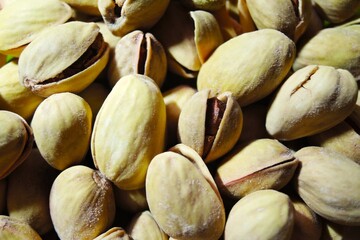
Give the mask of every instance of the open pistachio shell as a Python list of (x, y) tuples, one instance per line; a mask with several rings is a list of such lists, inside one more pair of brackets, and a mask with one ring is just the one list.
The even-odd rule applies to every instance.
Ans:
[(186, 102), (181, 111), (179, 118), (178, 127), (179, 141), (184, 144), (194, 149), (204, 160), (206, 162), (214, 161), (228, 152), (235, 144), (238, 140), (240, 136), (242, 128), (242, 112), (240, 107), (230, 92), (226, 92), (215, 97), (211, 97), (210, 90), (206, 89), (196, 93)]
[(42, 240), (42, 239), (38, 233), (26, 223), (11, 217), (3, 215), (0, 215), (0, 239), (8, 240)]
[(6, 177), (13, 171), (27, 158), (31, 151), (34, 142), (34, 138), (32, 130), (26, 121), (20, 116), (14, 113), (4, 110), (0, 110), (0, 120), (1, 124), (0, 131), (0, 180)]
[(201, 158), (195, 151), (183, 144), (178, 144), (168, 152), (161, 153), (154, 157), (149, 166), (146, 178), (146, 194), (150, 210), (154, 218), (163, 231), (169, 236), (175, 239), (182, 240), (198, 240), (202, 239), (211, 240), (219, 239), (222, 234), (225, 223), (225, 212), (222, 200), (212, 177), (204, 162)]
[(45, 1), (39, 0), (34, 0), (30, 1), (24, 0), (17, 0), (2, 10), (0, 12), (0, 52), (18, 57), (26, 45), (36, 38), (37, 35), (43, 30), (52, 26), (61, 24), (67, 21), (72, 16), (73, 12), (69, 5), (60, 0), (49, 0)]
[(55, 26), (54, 26), (39, 34), (37, 38), (28, 45), (19, 58), (19, 74), (20, 82), (26, 87), (30, 88), (35, 94), (46, 97), (54, 93), (63, 92), (80, 92), (93, 82), (104, 68), (108, 61), (109, 47), (104, 41), (98, 26), (94, 23), (88, 23), (75, 21)]
[(92, 240), (132, 240), (133, 238), (126, 233), (126, 232), (123, 228), (119, 227), (113, 227), (111, 228), (97, 237)]
[(251, 142), (236, 146), (230, 154), (226, 156), (222, 163), (217, 168), (215, 180), (221, 192), (233, 198), (239, 199), (248, 194), (255, 191), (265, 189), (273, 189), (278, 190), (285, 186), (292, 178), (298, 165), (298, 161), (293, 155), (292, 151), (276, 140), (272, 139), (259, 139)]
[(128, 232), (131, 237), (135, 239), (158, 240), (168, 240), (168, 237), (159, 226), (156, 222), (152, 215), (150, 211), (146, 210), (135, 215), (132, 219), (130, 223), (128, 228)]
[(143, 75), (127, 75), (117, 82), (103, 104), (96, 118), (93, 130), (91, 142), (91, 150), (95, 166), (110, 180), (120, 188), (125, 190), (138, 189), (144, 187), (146, 171), (151, 160), (155, 155), (163, 151), (166, 125), (166, 110), (162, 95), (156, 83), (150, 78)]
[(314, 6), (317, 11), (321, 14), (321, 16), (334, 23), (338, 23), (343, 22), (353, 16), (360, 7), (360, 2), (357, 0), (313, 0)]

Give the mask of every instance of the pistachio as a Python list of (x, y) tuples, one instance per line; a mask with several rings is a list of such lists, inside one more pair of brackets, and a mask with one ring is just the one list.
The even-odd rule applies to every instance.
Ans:
[(111, 228), (94, 239), (95, 240), (132, 240), (133, 238), (127, 234), (125, 230), (123, 228), (119, 227), (113, 227)]
[(355, 80), (351, 73), (346, 70), (325, 66), (311, 65), (297, 71), (291, 75), (279, 89), (271, 103), (266, 118), (266, 128), (269, 134), (277, 139), (286, 140), (291, 140), (312, 135), (329, 129), (342, 121), (351, 114), (355, 107), (357, 96), (357, 85)]
[(161, 87), (165, 79), (167, 71), (167, 61), (165, 52), (160, 42), (150, 33), (144, 33), (140, 30), (136, 30), (129, 33), (122, 37), (119, 41), (116, 46), (114, 58), (110, 61), (110, 65), (108, 71), (108, 78), (111, 86), (114, 86), (117, 81), (122, 77), (129, 74), (143, 74), (153, 79), (159, 87)]
[(135, 213), (148, 209), (148, 204), (146, 198), (146, 193), (144, 188), (132, 190), (123, 190), (116, 187), (114, 187), (116, 206), (120, 209), (126, 212)]
[(115, 215), (115, 202), (111, 183), (99, 172), (84, 166), (78, 165), (66, 169), (59, 174), (52, 185), (49, 202), (51, 218), (55, 229), (60, 239), (93, 239), (102, 233), (112, 225)]
[(215, 180), (221, 192), (233, 198), (239, 199), (248, 194), (255, 191), (265, 189), (273, 189), (278, 190), (285, 186), (291, 179), (298, 165), (298, 161), (293, 155), (292, 151), (276, 140), (272, 139), (259, 139), (251, 142), (236, 146), (224, 159), (217, 168)]
[(96, 118), (93, 130), (91, 142), (91, 150), (95, 166), (110, 180), (119, 188), (126, 190), (138, 189), (144, 187), (145, 183), (145, 177), (148, 166), (152, 158), (163, 150), (166, 124), (166, 110), (162, 95), (158, 87), (152, 79), (143, 75), (127, 75), (120, 79), (113, 88), (103, 104)]
[(86, 14), (98, 16), (101, 16), (100, 12), (98, 8), (98, 1), (96, 0), (62, 0), (65, 2), (75, 9)]
[(48, 232), (53, 228), (50, 216), (49, 203), (49, 195), (52, 184), (58, 173), (52, 168), (48, 164), (41, 156), (37, 149), (33, 149), (31, 153), (24, 163), (19, 166), (8, 178), (7, 203), (7, 207), (9, 216), (17, 219), (29, 224), (32, 228), (42, 235)]
[(34, 133), (36, 143), (39, 150), (44, 159), (53, 167), (59, 170), (63, 170), (73, 165), (79, 164), (83, 159), (87, 151), (91, 133), (91, 127), (92, 113), (90, 107), (86, 101), (77, 95), (70, 93), (59, 93), (52, 95), (43, 101), (38, 107), (35, 112), (31, 123)]
[(295, 156), (300, 162), (300, 166), (294, 178), (295, 186), (298, 193), (303, 200), (311, 209), (324, 218), (333, 222), (345, 225), (360, 225), (360, 196), (359, 192), (360, 186), (360, 166), (350, 159), (341, 154), (331, 150), (319, 147), (305, 147), (296, 152)]
[(108, 61), (109, 47), (104, 41), (98, 26), (94, 23), (88, 23), (76, 21), (54, 26), (39, 34), (37, 38), (28, 45), (19, 58), (19, 75), (20, 81), (24, 86), (29, 88), (36, 94), (42, 96), (47, 97), (54, 93), (64, 92), (68, 91), (76, 93), (81, 91), (91, 84), (104, 68)]
[(199, 72), (197, 83), (198, 90), (211, 89), (212, 94), (215, 95), (227, 91), (231, 91), (241, 106), (246, 106), (263, 98), (270, 94), (282, 81), (290, 69), (295, 56), (295, 43), (278, 30), (268, 29), (264, 29), (253, 32), (242, 34), (229, 40), (218, 47), (210, 57), (202, 66)]
[(31, 151), (33, 144), (34, 138), (32, 130), (25, 120), (23, 118), (16, 114), (8, 111), (0, 110), (0, 120), (1, 124), (0, 133), (0, 180), (8, 176), (12, 172), (27, 158)]
[(150, 212), (151, 211), (146, 210), (135, 215), (132, 219), (128, 228), (128, 231), (132, 238), (136, 240), (146, 239), (147, 240), (168, 240), (168, 237), (158, 225)]
[(357, 0), (313, 0), (313, 3), (316, 10), (324, 17), (331, 22), (336, 23), (344, 22), (346, 20), (352, 17), (360, 7), (360, 2)]
[(145, 31), (148, 30), (156, 24), (163, 15), (170, 1), (168, 0), (145, 0), (140, 2), (131, 0), (98, 0), (98, 7), (102, 16), (104, 21), (113, 34), (119, 36), (123, 36), (132, 31), (137, 30), (141, 30)]
[(286, 194), (273, 190), (259, 190), (248, 195), (238, 201), (232, 208), (230, 212), (225, 226), (224, 239), (228, 240), (249, 239), (249, 235), (253, 239), (274, 239), (283, 240), (290, 239), (293, 230), (294, 222), (294, 210), (290, 199)]
[(206, 89), (196, 93), (186, 102), (181, 111), (179, 118), (178, 125), (179, 141), (184, 144), (192, 148), (203, 158), (205, 162), (210, 162), (215, 160), (227, 153), (235, 144), (238, 140), (240, 136), (242, 128), (242, 112), (240, 107), (230, 92), (226, 92), (220, 95), (213, 97), (210, 94), (210, 90)]
[(73, 13), (72, 8), (62, 1), (56, 0), (43, 1), (39, 0), (34, 0), (30, 1), (24, 0), (15, 0), (0, 12), (0, 52), (6, 55), (12, 55), (18, 57), (25, 47), (28, 44), (36, 38), (44, 29), (64, 23), (69, 20)]
[(42, 240), (42, 239), (39, 234), (28, 225), (28, 224), (11, 217), (3, 215), (0, 215), (0, 239), (23, 240)]
[(31, 92), (32, 91), (20, 84), (18, 73), (18, 65), (16, 60), (14, 60), (1, 67), (0, 70), (0, 109), (10, 111), (20, 115), (22, 117), (27, 120), (31, 118), (37, 107), (44, 99), (40, 97)]
[(222, 200), (210, 172), (201, 158), (193, 149), (182, 144), (178, 144), (169, 151), (157, 155), (150, 163), (146, 177), (146, 193), (150, 211), (161, 229), (170, 237), (180, 240), (185, 239), (189, 240), (196, 239), (213, 240), (218, 239), (222, 234), (225, 223), (225, 212)]

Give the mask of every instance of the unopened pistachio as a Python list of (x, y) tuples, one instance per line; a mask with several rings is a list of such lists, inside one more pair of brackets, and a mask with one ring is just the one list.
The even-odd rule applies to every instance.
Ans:
[(42, 240), (42, 239), (38, 233), (26, 223), (11, 217), (3, 215), (0, 215), (0, 239), (8, 240)]
[(159, 226), (156, 222), (152, 215), (150, 211), (146, 210), (135, 215), (132, 219), (127, 229), (129, 234), (135, 240), (139, 240), (143, 239), (150, 240), (168, 240), (168, 237)]
[(63, 93), (53, 94), (42, 102), (35, 111), (31, 124), (34, 132), (35, 141), (40, 152), (44, 159), (53, 167), (59, 170), (63, 170), (70, 166), (78, 164), (82, 161), (87, 152), (90, 139), (91, 131), (92, 112), (90, 107), (84, 99), (72, 93)]
[(123, 228), (119, 227), (113, 227), (111, 228), (94, 239), (95, 240), (133, 240), (133, 238), (127, 234), (125, 230)]
[(115, 215), (115, 203), (113, 191), (111, 183), (98, 171), (85, 166), (78, 165), (66, 169), (59, 174), (55, 180), (51, 188), (49, 205), (51, 218), (55, 229), (60, 239), (79, 239), (88, 240), (93, 239), (102, 233), (112, 225)]
[(315, 8), (321, 15), (323, 17), (330, 21), (330, 22), (337, 23), (343, 22), (353, 16), (360, 7), (360, 2), (357, 0), (313, 0), (313, 4)]

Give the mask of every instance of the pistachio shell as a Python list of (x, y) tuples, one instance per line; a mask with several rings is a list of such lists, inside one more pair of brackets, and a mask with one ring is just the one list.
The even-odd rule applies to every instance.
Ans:
[(292, 151), (276, 140), (272, 139), (260, 139), (234, 147), (236, 148), (228, 155), (225, 158), (220, 164), (217, 169), (215, 179), (221, 192), (230, 196), (238, 199), (254, 191), (265, 189), (273, 189), (278, 190), (285, 186), (292, 178), (298, 164), (298, 160), (295, 159)]
[(123, 190), (116, 187), (114, 187), (116, 206), (120, 209), (127, 212), (133, 213), (137, 213), (144, 210), (148, 209), (148, 204), (146, 198), (146, 193), (144, 188), (132, 190)]
[(33, 144), (34, 138), (32, 130), (25, 120), (23, 118), (16, 114), (8, 111), (0, 110), (0, 120), (1, 124), (0, 133), (0, 180), (6, 177), (13, 171), (27, 158), (31, 151)]
[(151, 213), (147, 210), (139, 213), (135, 215), (132, 219), (128, 228), (128, 231), (132, 238), (136, 239), (157, 240), (168, 240), (168, 236), (163, 232), (156, 222)]
[(243, 34), (233, 38), (219, 46), (205, 63), (201, 67), (197, 81), (198, 90), (210, 89), (213, 95), (227, 91), (231, 91), (241, 106), (246, 106), (263, 98), (271, 93), (282, 81), (290, 69), (295, 55), (295, 44), (281, 32), (271, 29), (265, 29)]
[(28, 225), (28, 224), (13, 218), (4, 215), (0, 215), (0, 239), (5, 239), (5, 240), (9, 239), (14, 240), (42, 240), (42, 239), (39, 234)]
[(178, 144), (169, 152), (161, 153), (154, 157), (149, 166), (146, 178), (146, 194), (150, 210), (154, 218), (164, 232), (171, 237), (179, 240), (184, 239), (190, 240), (195, 239), (205, 239), (210, 240), (215, 239), (219, 239), (223, 231), (225, 222), (225, 213), (223, 203), (214, 181), (210, 173), (205, 164), (197, 153), (186, 145)]
[[(71, 17), (73, 12), (69, 5), (61, 1), (55, 0), (50, 0), (46, 1), (36, 0), (29, 1), (25, 0), (16, 0), (0, 12), (0, 51), (4, 54), (9, 54), (15, 56), (19, 56), (24, 45), (29, 43), (36, 38), (37, 35), (42, 31), (52, 26), (61, 24), (67, 21)], [(20, 48), (21, 50), (17, 52), (12, 51)]]
[(93, 239), (102, 233), (112, 225), (115, 215), (115, 202), (111, 183), (99, 172), (84, 166), (79, 165), (68, 168), (60, 173), (55, 180), (52, 186), (50, 194), (50, 212), (52, 221), (55, 229), (60, 239)]
[(87, 151), (91, 133), (91, 127), (92, 113), (90, 107), (86, 101), (80, 97), (71, 93), (60, 93), (52, 95), (43, 101), (36, 110), (31, 123), (34, 133), (36, 143), (39, 150), (44, 159), (53, 167), (59, 170), (63, 170), (82, 161)]
[[(89, 23), (74, 21), (49, 28), (41, 33), (36, 39), (29, 44), (19, 58), (19, 74), (20, 82), (38, 95), (46, 97), (54, 93), (69, 91), (72, 92), (80, 92), (95, 80), (95, 79), (104, 68), (108, 60), (109, 49), (108, 45), (104, 42), (98, 26), (94, 23)], [(50, 46), (52, 50), (49, 51)]]
[(336, 152), (320, 147), (305, 147), (295, 153), (295, 157), (299, 160), (301, 164), (294, 179), (297, 192), (307, 205), (314, 211), (321, 216), (333, 222), (345, 225), (351, 225), (360, 226), (360, 196), (359, 192), (360, 186), (360, 166), (350, 159)]
[(125, 190), (138, 189), (144, 187), (145, 181), (145, 177), (148, 165), (152, 158), (163, 150), (166, 124), (166, 114), (165, 105), (160, 90), (153, 80), (143, 75), (127, 75), (118, 81), (106, 99), (99, 112), (96, 118), (92, 135), (91, 146), (91, 150), (95, 165), (102, 173), (118, 187)]
[(330, 21), (334, 23), (339, 23), (344, 21), (348, 19), (353, 16), (360, 7), (360, 2), (357, 0), (313, 0), (315, 9), (324, 17)]
[(292, 233), (294, 222), (294, 209), (289, 197), (285, 194), (274, 190), (259, 190), (248, 195), (238, 201), (232, 208), (230, 212), (226, 223), (224, 235), (224, 240), (253, 239), (272, 239), (283, 240), (290, 239)]
[(285, 140), (291, 140), (315, 134), (326, 130), (334, 126), (344, 120), (354, 110), (357, 97), (357, 85), (352, 75), (347, 70), (337, 69), (327, 66), (319, 66), (311, 65), (297, 71), (286, 80), (277, 93), (270, 105), (266, 119), (266, 128), (269, 134), (278, 139)]
[(130, 237), (125, 231), (125, 230), (120, 227), (113, 227), (109, 229), (109, 230), (95, 238), (93, 239), (96, 240), (131, 240), (134, 239)]
[(101, 16), (100, 12), (98, 8), (98, 1), (96, 0), (62, 0), (65, 2), (75, 9), (89, 15)]

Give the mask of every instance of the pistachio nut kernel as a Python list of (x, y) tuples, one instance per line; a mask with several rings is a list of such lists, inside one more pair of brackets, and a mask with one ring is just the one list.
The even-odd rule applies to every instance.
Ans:
[(295, 153), (295, 157), (300, 160), (300, 166), (294, 177), (295, 188), (302, 199), (311, 209), (324, 218), (328, 220), (343, 225), (360, 226), (360, 196), (359, 192), (360, 186), (360, 165), (343, 155), (331, 150), (320, 147), (304, 147)]
[(278, 190), (285, 186), (292, 178), (298, 165), (298, 161), (293, 155), (293, 151), (289, 149), (275, 139), (259, 139), (250, 142), (244, 143), (235, 147), (224, 159), (217, 168), (215, 179), (217, 185), (222, 193), (233, 198), (239, 199), (252, 192), (265, 189), (273, 189)]
[(242, 128), (242, 112), (240, 107), (230, 92), (226, 92), (215, 97), (210, 96), (210, 90), (206, 89), (194, 94), (184, 105), (179, 116), (178, 127), (179, 141), (184, 144), (192, 148), (203, 158), (205, 162), (210, 162), (215, 160), (227, 153), (236, 143), (240, 136)]
[(35, 111), (31, 124), (34, 132), (35, 141), (40, 152), (44, 159), (54, 168), (59, 170), (63, 170), (73, 165), (79, 164), (83, 159), (87, 152), (91, 134), (92, 118), (92, 112), (90, 107), (84, 99), (75, 94), (66, 92), (67, 93), (61, 93), (53, 94), (42, 102)]
[(10, 112), (11, 111), (0, 110), (0, 120), (1, 124), (0, 133), (0, 180), (6, 177), (18, 167), (29, 155), (31, 151), (33, 145), (34, 139), (33, 132), (28, 124), (22, 117), (17, 114)]
[(360, 40), (360, 24), (352, 24), (331, 28), (325, 28), (319, 32), (307, 42), (305, 43), (303, 47), (299, 49), (298, 54), (294, 62), (293, 68), (295, 71), (309, 65), (320, 65), (331, 66), (335, 68), (346, 69), (353, 75), (356, 80), (360, 80)]
[(312, 8), (311, 0), (283, 0), (277, 1), (255, 0), (247, 0), (247, 6), (251, 16), (257, 28), (260, 29), (268, 28), (275, 29), (282, 32), (290, 38), (296, 42), (305, 30), (310, 21)]
[(295, 55), (295, 46), (294, 42), (281, 32), (271, 29), (263, 29), (253, 32), (242, 34), (229, 40), (218, 47), (205, 63), (202, 66), (199, 72), (197, 83), (198, 90), (211, 89), (212, 94), (215, 95), (227, 91), (231, 91), (241, 106), (245, 106), (255, 102), (265, 97), (275, 90), (276, 87), (282, 82), (292, 65)]
[(37, 107), (44, 99), (36, 95), (29, 89), (20, 84), (18, 73), (18, 64), (16, 60), (13, 60), (0, 68), (0, 109), (10, 111), (20, 115), (22, 117), (27, 120), (29, 120), (35, 111)]
[(98, 8), (98, 0), (62, 0), (65, 2), (78, 11), (79, 11), (86, 14), (91, 15), (97, 16), (101, 16), (100, 12)]
[(19, 75), (20, 81), (25, 87), (29, 88), (36, 94), (44, 97), (48, 97), (52, 94), (62, 92), (72, 92), (77, 93), (83, 90), (92, 83), (104, 68), (108, 61), (109, 48), (106, 42), (104, 42), (102, 35), (99, 31), (97, 24), (74, 21), (56, 26), (54, 26), (39, 34), (37, 38), (28, 45), (19, 58)]
[(358, 91), (357, 83), (351, 73), (346, 70), (325, 66), (311, 65), (297, 71), (291, 75), (279, 89), (271, 103), (266, 118), (266, 128), (269, 134), (275, 138), (283, 140), (292, 140), (312, 135), (329, 129), (344, 120), (355, 108)]
[(42, 239), (38, 233), (26, 223), (11, 217), (3, 215), (0, 215), (0, 239), (23, 240), (31, 240), (29, 239), (36, 240), (42, 240)]
[(93, 239), (108, 229), (112, 225), (115, 215), (115, 203), (113, 191), (111, 183), (98, 171), (85, 166), (78, 165), (66, 169), (59, 174), (52, 185), (49, 202), (51, 218), (55, 229), (60, 239), (85, 239), (83, 240)]
[(95, 166), (111, 181), (118, 187), (125, 190), (129, 190), (143, 188), (145, 184), (145, 177), (148, 166), (152, 158), (157, 154), (163, 151), (166, 125), (166, 110), (164, 101), (161, 93), (155, 82), (149, 77), (142, 75), (127, 75), (120, 79), (113, 88), (103, 104), (96, 118), (91, 139), (91, 150)]
[(293, 230), (294, 222), (294, 209), (290, 199), (286, 194), (273, 190), (260, 190), (252, 193), (239, 200), (232, 208), (230, 212), (225, 226), (224, 239), (228, 240), (249, 239), (249, 235), (253, 239), (270, 239), (285, 240), (290, 239)]
[(19, 57), (25, 46), (35, 39), (39, 34), (39, 33), (48, 28), (64, 23), (70, 19), (73, 13), (73, 12), (70, 6), (62, 1), (56, 0), (43, 1), (39, 0), (34, 0), (30, 1), (24, 0), (15, 0), (0, 12), (0, 53)]
[(113, 34), (121, 37), (132, 31), (137, 30), (141, 30), (146, 31), (153, 27), (159, 20), (163, 15), (170, 2), (169, 0), (145, 0), (141, 1), (129, 0), (98, 0), (98, 7), (105, 23)]
[(146, 178), (146, 193), (150, 211), (160, 228), (170, 237), (180, 240), (193, 240), (198, 239), (215, 240), (219, 239), (222, 234), (225, 223), (225, 212), (222, 200), (215, 183), (208, 169), (202, 159), (194, 150), (187, 146), (179, 143), (167, 152), (161, 153), (154, 157), (149, 166)]
[(127, 234), (125, 230), (123, 228), (119, 227), (113, 227), (108, 230), (95, 238), (93, 239), (96, 240), (133, 240), (133, 238)]
[(131, 237), (135, 239), (158, 240), (168, 240), (168, 237), (159, 226), (156, 222), (152, 215), (150, 211), (146, 210), (134, 215), (128, 227), (128, 232)]
[(143, 74), (153, 79), (159, 87), (161, 87), (165, 79), (167, 71), (167, 63), (165, 51), (160, 42), (150, 33), (145, 33), (139, 30), (134, 31), (129, 33), (122, 37), (116, 45), (114, 58), (111, 59), (108, 71), (108, 78), (111, 86), (114, 86), (117, 81), (122, 77), (129, 74)]
[(333, 23), (341, 23), (355, 15), (356, 11), (358, 11), (360, 7), (360, 2), (357, 0), (313, 0), (313, 4), (315, 9), (320, 13), (320, 15), (328, 20)]

